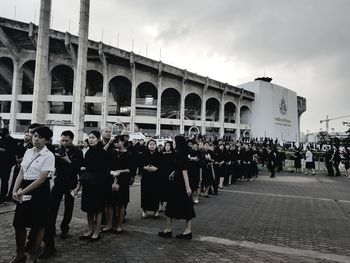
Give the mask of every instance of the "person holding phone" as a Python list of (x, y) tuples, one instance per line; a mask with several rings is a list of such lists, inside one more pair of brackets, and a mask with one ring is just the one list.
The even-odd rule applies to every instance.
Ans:
[[(17, 203), (13, 223), (15, 229), (16, 237), (17, 255), (9, 262), (35, 262), (42, 241), (44, 236), (45, 228), (48, 222), (48, 213), (50, 188), (50, 184), (47, 178), (50, 172), (53, 172), (55, 168), (55, 158), (52, 152), (47, 149), (46, 144), (51, 138), (53, 133), (49, 127), (41, 126), (34, 130), (33, 141), (33, 148), (26, 151), (23, 158), (20, 171), (13, 190), (13, 198)], [(31, 238), (31, 247), (29, 259), (26, 261), (25, 249), (26, 233), (26, 228), (31, 228), (32, 237)]]
[(71, 221), (73, 212), (75, 198), (71, 195), (71, 191), (76, 188), (78, 179), (78, 174), (82, 165), (83, 157), (82, 151), (73, 144), (74, 135), (72, 131), (67, 130), (62, 132), (61, 137), (61, 145), (55, 152), (55, 161), (56, 165), (54, 184), (50, 195), (49, 218), (49, 223), (46, 229), (44, 238), (45, 246), (43, 251), (39, 256), (40, 259), (49, 257), (56, 252), (54, 238), (56, 231), (56, 221), (61, 201), (64, 195), (64, 212), (63, 219), (60, 225), (61, 233), (60, 238), (66, 238), (70, 228), (69, 225)]

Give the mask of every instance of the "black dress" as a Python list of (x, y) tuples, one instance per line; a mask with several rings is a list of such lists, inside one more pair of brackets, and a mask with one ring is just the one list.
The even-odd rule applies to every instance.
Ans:
[[(160, 164), (160, 154), (156, 151), (152, 153), (147, 150), (140, 156), (140, 165), (142, 177), (141, 180), (141, 208), (145, 211), (152, 211), (156, 212), (159, 208), (160, 194), (160, 181), (159, 177), (160, 171), (159, 172)], [(149, 172), (142, 168), (149, 165), (155, 166), (159, 169), (154, 172)]]
[(98, 213), (103, 211), (104, 207), (106, 187), (106, 175), (108, 168), (108, 156), (106, 151), (102, 147), (102, 143), (97, 144), (99, 145), (94, 146), (90, 146), (89, 150), (86, 152), (83, 164), (83, 167), (87, 167), (86, 168), (85, 172), (95, 174), (94, 180), (88, 182), (80, 180), (82, 185), (82, 190), (81, 207), (82, 211), (89, 213)]
[(192, 150), (189, 155), (189, 157), (197, 157), (198, 159), (197, 161), (193, 160), (189, 160), (188, 174), (190, 187), (192, 191), (193, 191), (197, 190), (199, 186), (200, 176), (200, 154), (198, 150)]
[(183, 177), (183, 171), (188, 169), (187, 156), (182, 156), (177, 153), (175, 159), (175, 176), (174, 180), (170, 183), (169, 198), (165, 211), (165, 215), (170, 218), (190, 220), (196, 216), (194, 210), (192, 198), (187, 194)]
[(165, 202), (168, 200), (169, 190), (169, 175), (174, 171), (175, 159), (175, 154), (172, 152), (163, 152), (161, 155), (160, 176), (160, 201)]
[[(131, 173), (123, 173), (118, 176), (117, 182), (119, 185), (119, 191), (112, 191), (112, 184), (114, 183), (114, 179), (112, 175), (107, 175), (108, 180), (107, 199), (107, 203), (114, 205), (122, 205), (126, 206), (130, 200), (129, 196), (130, 190), (130, 177)], [(130, 169), (128, 170), (133, 171), (133, 159), (130, 153), (126, 151), (123, 152), (113, 151), (110, 157), (110, 171)]]

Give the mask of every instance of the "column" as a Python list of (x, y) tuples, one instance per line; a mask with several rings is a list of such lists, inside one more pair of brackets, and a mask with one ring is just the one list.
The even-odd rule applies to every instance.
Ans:
[(180, 134), (184, 134), (185, 132), (184, 126), (185, 110), (185, 101), (186, 83), (187, 77), (187, 73), (186, 69), (183, 73), (182, 86), (181, 93), (180, 110)]
[(90, 0), (81, 0), (80, 5), (80, 11), (79, 34), (79, 42), (78, 51), (77, 66), (73, 99), (74, 110), (73, 111), (73, 123), (75, 126), (75, 142), (83, 141), (84, 127), (85, 105), (86, 74), (87, 62), (88, 40), (89, 18)]
[(160, 60), (158, 68), (158, 79), (157, 96), (157, 116), (156, 131), (156, 135), (160, 136), (161, 134), (161, 103), (162, 85), (162, 63)]
[(32, 113), (32, 122), (46, 123), (47, 95), (46, 91), (48, 86), (49, 80), (49, 74), (48, 70), (49, 66), (49, 37), (50, 29), (51, 7), (51, 0), (41, 0), (40, 11), (40, 18), (39, 22), (38, 35), (36, 55), (35, 74), (34, 79), (33, 102)]
[(206, 134), (206, 95), (208, 88), (209, 83), (209, 79), (207, 76), (206, 78), (203, 91), (202, 99), (201, 116), (201, 123), (202, 121), (201, 128), (201, 134), (204, 135)]
[(224, 122), (225, 110), (224, 112), (225, 104), (225, 100), (227, 92), (227, 87), (225, 83), (224, 89), (222, 95), (222, 97), (220, 107), (220, 113), (219, 117), (220, 127), (220, 138), (223, 138), (224, 134)]
[(130, 52), (130, 66), (132, 78), (131, 100), (131, 104), (130, 123), (130, 130), (131, 132), (135, 132), (135, 125), (136, 107), (136, 67), (134, 59), (134, 53), (132, 52)]
[(13, 65), (13, 72), (12, 89), (12, 93), (10, 115), (9, 131), (12, 133), (16, 131), (16, 124), (17, 114), (19, 110), (18, 102), (17, 97), (18, 97), (18, 93), (22, 85), (23, 76), (23, 72), (22, 74), (20, 74), (19, 61), (18, 59), (15, 59)]
[(103, 44), (104, 43), (100, 42), (99, 47), (99, 54), (100, 58), (103, 68), (103, 85), (102, 104), (102, 112), (101, 110), (102, 117), (101, 128), (105, 127), (107, 126), (108, 106), (109, 85), (108, 72), (108, 66), (107, 62), (103, 49)]
[(240, 138), (240, 131), (241, 133), (240, 126), (240, 116), (241, 104), (242, 96), (240, 96), (240, 98), (238, 100), (236, 111), (236, 121), (235, 121), (237, 125), (236, 134), (236, 140), (239, 140)]

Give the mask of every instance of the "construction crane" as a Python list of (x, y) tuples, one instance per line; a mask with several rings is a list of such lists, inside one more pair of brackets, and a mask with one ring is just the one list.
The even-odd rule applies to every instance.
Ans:
[(323, 122), (326, 122), (326, 132), (329, 133), (329, 121), (331, 121), (345, 118), (350, 117), (350, 115), (340, 116), (342, 117), (331, 118), (331, 120), (328, 116), (327, 114), (326, 119), (322, 120), (320, 120), (321, 125)]

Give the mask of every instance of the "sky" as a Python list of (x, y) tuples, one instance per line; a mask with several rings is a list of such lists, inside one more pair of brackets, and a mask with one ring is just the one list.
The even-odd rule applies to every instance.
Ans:
[[(325, 119), (327, 114), (332, 119), (350, 114), (350, 1), (346, 0), (193, 0), (176, 0), (172, 1), (158, 0), (90, 0), (90, 11), (89, 39), (103, 42), (169, 64), (232, 85), (237, 85), (251, 81), (258, 77), (267, 76), (273, 78), (272, 82), (292, 90), (307, 100), (307, 110), (301, 117), (301, 131), (307, 133), (325, 130), (325, 123), (320, 124), (320, 120)], [(68, 31), (73, 34), (78, 34), (79, 12), (80, 0), (52, 0), (52, 13), (51, 28), (61, 31)], [(0, 0), (0, 16), (21, 21), (39, 23), (40, 0)], [(335, 131), (344, 131), (348, 129), (342, 122), (350, 121), (350, 117), (329, 121), (329, 127)]]

